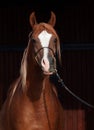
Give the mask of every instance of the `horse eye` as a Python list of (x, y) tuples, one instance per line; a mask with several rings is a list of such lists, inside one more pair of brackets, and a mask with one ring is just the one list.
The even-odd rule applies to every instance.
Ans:
[(33, 37), (31, 40), (32, 43), (36, 43), (36, 41)]
[(54, 43), (57, 43), (57, 38), (55, 38), (54, 41)]

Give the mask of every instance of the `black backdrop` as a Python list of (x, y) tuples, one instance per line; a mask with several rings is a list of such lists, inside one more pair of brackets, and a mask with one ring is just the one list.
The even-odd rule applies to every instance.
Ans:
[[(64, 81), (67, 86), (79, 96), (88, 101), (89, 103), (94, 104), (94, 68), (94, 18), (93, 14), (94, 14), (93, 2), (91, 1), (77, 1), (75, 2), (66, 0), (66, 1), (54, 1), (43, 1), (38, 1), (31, 0), (33, 1), (23, 1), (25, 2), (19, 1), (20, 2), (14, 1), (12, 2), (8, 1), (4, 1), (0, 5), (0, 87), (2, 94), (0, 91), (0, 99), (1, 97), (3, 102), (4, 101), (6, 97), (7, 91), (11, 83), (18, 77), (20, 68), (20, 64), (22, 56), (23, 51), (28, 41), (28, 35), (31, 30), (31, 28), (29, 22), (29, 16), (32, 11), (35, 11), (38, 22), (43, 21), (47, 22), (49, 20), (50, 16), (50, 11), (54, 11), (56, 15), (57, 19), (55, 28), (60, 37), (61, 45), (62, 59), (63, 67), (61, 72), (63, 76)], [(67, 110), (74, 110), (85, 109), (85, 112), (86, 130), (94, 130), (93, 120), (94, 116), (94, 112), (92, 110), (85, 106), (80, 103), (70, 95), (64, 90), (63, 89), (59, 89), (60, 97), (60, 99), (66, 111)], [(72, 119), (68, 113), (66, 116)], [(74, 117), (75, 113), (71, 115)], [(81, 122), (82, 118), (80, 117)], [(80, 130), (82, 130), (81, 127)]]

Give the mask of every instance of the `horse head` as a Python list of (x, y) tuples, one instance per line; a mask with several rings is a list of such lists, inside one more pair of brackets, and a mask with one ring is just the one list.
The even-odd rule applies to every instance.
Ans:
[(30, 45), (31, 43), (33, 47), (32, 53), (33, 51), (33, 58), (34, 56), (37, 62), (41, 67), (45, 75), (46, 74), (53, 74), (56, 68), (56, 57), (57, 55), (59, 60), (61, 63), (60, 47), (59, 37), (58, 36), (54, 28), (56, 21), (56, 17), (54, 13), (52, 12), (51, 11), (51, 16), (49, 21), (47, 22), (49, 23), (40, 22), (42, 23), (37, 23), (36, 16), (35, 17), (35, 12), (33, 12), (32, 14), (31, 12), (30, 19), (30, 24), (32, 28), (32, 32), (29, 37), (30, 41)]
[[(32, 12), (30, 16), (30, 24), (32, 28), (32, 30), (29, 35), (29, 40), (28, 45), (24, 52), (23, 58), (22, 60), (21, 73), (25, 82), (24, 84), (26, 83), (26, 79), (28, 72), (30, 73), (30, 67), (32, 67), (31, 69), (33, 70), (37, 70), (39, 68), (41, 68), (43, 74), (45, 75), (49, 75), (53, 74), (56, 70), (57, 65), (57, 61), (61, 62), (60, 44), (59, 38), (54, 28), (56, 21), (56, 15), (52, 12), (51, 11), (51, 16), (48, 22), (48, 23), (43, 22), (37, 23), (36, 16), (35, 17), (35, 12)], [(36, 66), (36, 69), (35, 68)]]

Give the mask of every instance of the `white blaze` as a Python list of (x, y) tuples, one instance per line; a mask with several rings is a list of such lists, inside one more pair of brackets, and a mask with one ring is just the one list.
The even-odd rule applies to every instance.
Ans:
[[(49, 42), (51, 38), (52, 34), (49, 33), (45, 30), (41, 32), (38, 36), (38, 37), (40, 40), (41, 46), (44, 47), (48, 47), (49, 46)], [(43, 57), (41, 62), (42, 66), (46, 72), (47, 71), (49, 70), (49, 61), (47, 57), (48, 55), (48, 48), (44, 48), (43, 51)]]

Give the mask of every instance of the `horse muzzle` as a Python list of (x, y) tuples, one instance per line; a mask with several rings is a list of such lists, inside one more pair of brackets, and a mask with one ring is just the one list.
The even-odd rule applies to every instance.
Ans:
[[(53, 49), (52, 49), (48, 47), (42, 47), (44, 48), (40, 48), (36, 53), (35, 59), (39, 65), (42, 69), (44, 74), (46, 75), (50, 75), (54, 73), (55, 73), (56, 69), (56, 62), (55, 55)], [(43, 56), (42, 60), (41, 58), (41, 61), (38, 55), (41, 51), (42, 50), (44, 49), (48, 49), (51, 54), (46, 55), (48, 56)]]
[(41, 61), (41, 66), (44, 74), (46, 75), (50, 75), (54, 73), (56, 69), (56, 59), (53, 57), (48, 56), (50, 57), (47, 58), (43, 58)]

